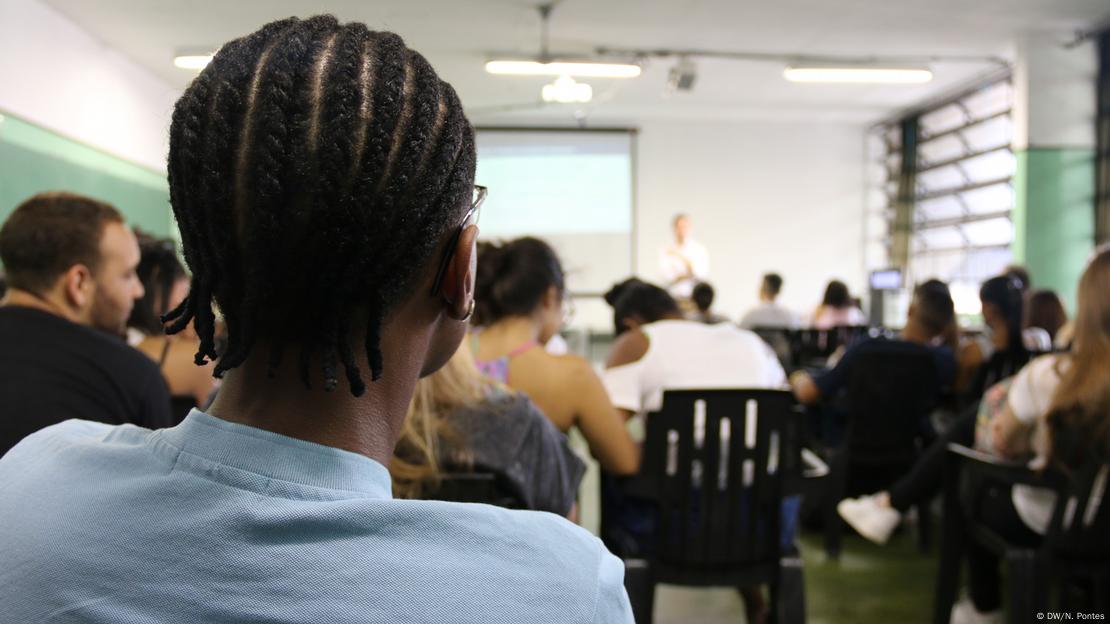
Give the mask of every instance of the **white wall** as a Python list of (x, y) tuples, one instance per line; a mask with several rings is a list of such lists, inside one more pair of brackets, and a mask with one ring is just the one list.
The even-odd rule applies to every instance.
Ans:
[(179, 92), (150, 72), (100, 42), (55, 10), (36, 0), (0, 0), (0, 113), (7, 112), (134, 162), (164, 171), (168, 141), (167, 132), (173, 104)]
[(1037, 148), (1096, 148), (1095, 121), (1097, 114), (1098, 47), (1094, 40), (1075, 46), (1067, 44), (1074, 38), (1073, 32), (1039, 31), (1023, 34), (1017, 41), (1017, 56), (1014, 68), (1013, 147), (1015, 151)]
[[(677, 211), (692, 215), (697, 237), (709, 247), (713, 261), (712, 280), (718, 291), (718, 310), (734, 317), (755, 302), (760, 275), (767, 270), (779, 271), (786, 280), (783, 303), (807, 312), (819, 301), (825, 282), (834, 276), (846, 280), (855, 294), (863, 287), (863, 127), (852, 124), (777, 121), (701, 122), (643, 121), (637, 144), (637, 262), (640, 275), (657, 281), (658, 251), (670, 237), (670, 220)], [(169, 119), (178, 90), (107, 46), (39, 0), (0, 0), (0, 109), (141, 164), (164, 171)]]
[(781, 273), (785, 282), (781, 303), (808, 314), (819, 301), (829, 278), (845, 280), (853, 293), (860, 296), (866, 283), (863, 266), (863, 156), (865, 128), (852, 124), (776, 122), (707, 123), (703, 122), (644, 122), (638, 141), (637, 222), (637, 264), (640, 275), (658, 281), (658, 253), (671, 236), (670, 225), (673, 215), (681, 211), (692, 216), (696, 237), (708, 247), (712, 260), (711, 281), (718, 293), (715, 309), (733, 318), (755, 303), (762, 273), (772, 270)]

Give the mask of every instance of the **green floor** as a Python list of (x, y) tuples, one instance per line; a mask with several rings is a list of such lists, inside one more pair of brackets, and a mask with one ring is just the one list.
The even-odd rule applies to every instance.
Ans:
[[(819, 535), (804, 533), (800, 540), (804, 562), (809, 624), (899, 624), (931, 621), (937, 557), (920, 554), (916, 548), (915, 533), (908, 529), (895, 536), (887, 546), (880, 547), (848, 533), (844, 537), (844, 550), (839, 561), (826, 560)], [(738, 624), (744, 621), (743, 607), (737, 591), (729, 589), (696, 589), (663, 585), (656, 589), (655, 624)]]
[(937, 561), (935, 554), (923, 555), (918, 550), (913, 529), (900, 531), (886, 546), (878, 546), (849, 533), (844, 536), (844, 550), (838, 562), (826, 559), (819, 534), (803, 534), (800, 540), (805, 568), (807, 599), (808, 624), (862, 624), (927, 622), (931, 620)]

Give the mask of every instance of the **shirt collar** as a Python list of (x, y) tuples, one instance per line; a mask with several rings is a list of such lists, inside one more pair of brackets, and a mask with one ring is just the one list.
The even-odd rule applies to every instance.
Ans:
[(194, 408), (183, 422), (175, 427), (155, 432), (155, 437), (185, 452), (218, 463), (274, 479), (313, 487), (362, 493), (372, 498), (392, 498), (391, 478), (387, 468), (374, 460), (355, 453), (294, 438), (257, 428), (222, 420)]

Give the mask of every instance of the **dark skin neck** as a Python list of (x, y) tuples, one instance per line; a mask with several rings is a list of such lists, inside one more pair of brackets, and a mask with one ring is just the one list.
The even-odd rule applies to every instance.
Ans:
[[(228, 372), (219, 393), (208, 413), (221, 419), (360, 454), (389, 466), (417, 380), (439, 368), (454, 352), (467, 326), (458, 320), (465, 314), (465, 303), (444, 306), (438, 299), (416, 297), (393, 312), (382, 328), (383, 377), (376, 382), (370, 382), (368, 360), (363, 348), (364, 336), (356, 333), (351, 339), (355, 346), (356, 362), (368, 389), (361, 397), (353, 397), (340, 367), (338, 385), (330, 393), (324, 390), (318, 359), (314, 359), (310, 372), (311, 389), (305, 388), (300, 376), (297, 349), (290, 347), (273, 379), (267, 375), (269, 355), (268, 344), (256, 344), (250, 357), (240, 366)], [(468, 291), (454, 300), (469, 301)]]
[[(352, 335), (357, 365), (368, 388), (360, 398), (352, 396), (341, 368), (338, 386), (330, 392), (325, 392), (317, 358), (309, 369), (312, 388), (306, 390), (300, 377), (297, 353), (291, 347), (272, 380), (268, 375), (269, 347), (263, 343), (255, 344), (250, 357), (239, 367), (229, 372), (209, 413), (221, 419), (364, 455), (387, 467), (390, 463), (417, 380), (441, 367), (457, 349), (467, 326), (463, 321), (472, 302), (476, 261), (474, 250), (477, 228), (471, 225), (460, 237), (444, 278), (441, 296), (414, 296), (393, 310), (382, 326), (383, 377), (371, 382), (363, 335)], [(421, 293), (430, 291), (434, 267), (429, 265), (425, 279), (417, 282), (412, 292)]]
[[(267, 375), (269, 348), (265, 345), (256, 345), (251, 357), (239, 367), (228, 372), (216, 400), (208, 411), (219, 418), (319, 444), (339, 448), (366, 456), (384, 465), (389, 465), (415, 385), (424, 365), (422, 360), (413, 356), (426, 352), (431, 332), (426, 328), (422, 335), (408, 327), (404, 345), (396, 344), (397, 331), (383, 332), (383, 355), (386, 367), (382, 378), (370, 384), (368, 377), (369, 367), (364, 352), (360, 357), (359, 368), (367, 385), (366, 393), (358, 398), (351, 394), (341, 368), (339, 385), (331, 392), (324, 391), (322, 377), (315, 363), (310, 371), (311, 389), (306, 390), (300, 378), (295, 351), (291, 348), (273, 379)], [(354, 344), (361, 345), (363, 339), (357, 338)]]

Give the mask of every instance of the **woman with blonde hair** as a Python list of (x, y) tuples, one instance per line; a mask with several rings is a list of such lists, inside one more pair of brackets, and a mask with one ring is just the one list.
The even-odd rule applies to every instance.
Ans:
[[(1071, 353), (1046, 355), (1033, 360), (1017, 374), (1009, 391), (1006, 407), (991, 423), (991, 436), (994, 450), (1005, 457), (1018, 458), (1032, 455), (1031, 468), (1040, 469), (1051, 465), (1066, 472), (1110, 462), (1110, 244), (1097, 250), (1080, 279), (1074, 341)], [(1008, 490), (1005, 486), (993, 487), (976, 498), (975, 516), (1015, 545), (1037, 546), (1047, 530), (1056, 502), (1054, 492), (1044, 489), (1017, 485)], [(970, 599), (957, 605), (953, 613), (953, 622), (974, 621), (1000, 609), (998, 559), (989, 551), (972, 542), (968, 551)]]
[(419, 380), (390, 467), (395, 495), (402, 498), (422, 498), (438, 488), (443, 473), (476, 471), (495, 474), (501, 486), (527, 509), (551, 512), (573, 518), (577, 491), (586, 466), (570, 449), (566, 438), (524, 394), (517, 393), (481, 374), (469, 350), (464, 345), (439, 372)]

